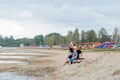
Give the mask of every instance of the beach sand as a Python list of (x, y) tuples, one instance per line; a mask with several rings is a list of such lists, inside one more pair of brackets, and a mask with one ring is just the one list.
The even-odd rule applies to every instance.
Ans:
[[(18, 64), (12, 63), (6, 64), (0, 64), (0, 72), (15, 72), (19, 74), (24, 74), (30, 76), (35, 76), (37, 80), (120, 80), (120, 53), (118, 52), (99, 52), (83, 51), (84, 56), (85, 60), (83, 60), (79, 63), (75, 63), (70, 65), (71, 64), (66, 64), (63, 68), (63, 64), (65, 59), (68, 54), (66, 53), (68, 52), (67, 50), (63, 50), (41, 49), (15, 49), (6, 51), (4, 52), (13, 52), (11, 53), (18, 52), (30, 52), (30, 54), (35, 53), (43, 53), (48, 55), (46, 56), (35, 56), (28, 58), (8, 58), (0, 58), (0, 60), (7, 60), (7, 61), (11, 60), (18, 61), (22, 61), (26, 63), (27, 64)], [(29, 56), (27, 53), (25, 56)], [(13, 56), (18, 56), (17, 54)], [(3, 52), (5, 51), (0, 51)], [(7, 56), (9, 56), (8, 54)], [(3, 54), (2, 55), (3, 57)], [(20, 54), (19, 55), (20, 57)], [(22, 55), (23, 57), (23, 54)]]

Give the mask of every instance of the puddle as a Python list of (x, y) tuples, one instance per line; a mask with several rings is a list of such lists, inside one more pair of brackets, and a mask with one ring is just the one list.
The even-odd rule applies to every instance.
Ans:
[(11, 60), (8, 61), (4, 60), (0, 60), (0, 64), (28, 64), (26, 62), (20, 61), (9, 61)]
[(0, 80), (36, 80), (36, 78), (32, 76), (20, 75), (17, 74), (12, 72), (2, 72), (4, 73), (0, 73)]
[(29, 58), (33, 56), (0, 56), (0, 59), (4, 58), (2, 59), (9, 58), (16, 58), (20, 59)]
[(0, 53), (2, 55), (30, 55), (41, 56), (44, 55), (42, 56), (47, 56), (49, 54), (39, 53)]
[(28, 63), (23, 61), (9, 60), (7, 59), (22, 59), (20, 60), (24, 59), (28, 59), (36, 56), (40, 56), (40, 57), (48, 55), (49, 54), (39, 53), (0, 53), (0, 64), (28, 64)]

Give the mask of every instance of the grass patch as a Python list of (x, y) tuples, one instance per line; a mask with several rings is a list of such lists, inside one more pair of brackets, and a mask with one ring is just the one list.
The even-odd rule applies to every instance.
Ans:
[(108, 51), (112, 52), (111, 51), (115, 52), (119, 52), (120, 50), (120, 49), (106, 49), (108, 48), (100, 49), (96, 48), (91, 50), (92, 51), (100, 52), (103, 51), (107, 51), (110, 52)]

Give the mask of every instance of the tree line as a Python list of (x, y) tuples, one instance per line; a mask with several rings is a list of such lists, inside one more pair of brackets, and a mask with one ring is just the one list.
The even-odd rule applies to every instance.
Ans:
[(32, 39), (26, 37), (26, 38), (13, 39), (15, 38), (12, 36), (8, 37), (4, 37), (4, 39), (1, 35), (0, 38), (0, 46), (5, 47), (18, 47), (22, 44), (27, 47), (32, 46), (48, 45), (50, 46), (55, 45), (65, 46), (69, 45), (70, 42), (73, 41), (80, 43), (89, 42), (102, 42), (111, 41), (115, 41), (115, 43), (118, 39), (119, 34), (120, 36), (119, 29), (117, 26), (114, 30), (112, 35), (110, 35), (108, 34), (106, 29), (105, 28), (101, 28), (97, 34), (94, 30), (84, 31), (83, 29), (80, 33), (78, 28), (77, 28), (73, 31), (68, 31), (67, 35), (65, 36), (62, 35), (58, 33), (51, 33), (44, 36), (42, 34), (38, 35), (37, 34), (34, 38), (30, 38)]

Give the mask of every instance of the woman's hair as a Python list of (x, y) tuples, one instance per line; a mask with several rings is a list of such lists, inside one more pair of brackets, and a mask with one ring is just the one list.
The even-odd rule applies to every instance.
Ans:
[(76, 43), (73, 41), (70, 42), (73, 43), (73, 46), (76, 46)]

